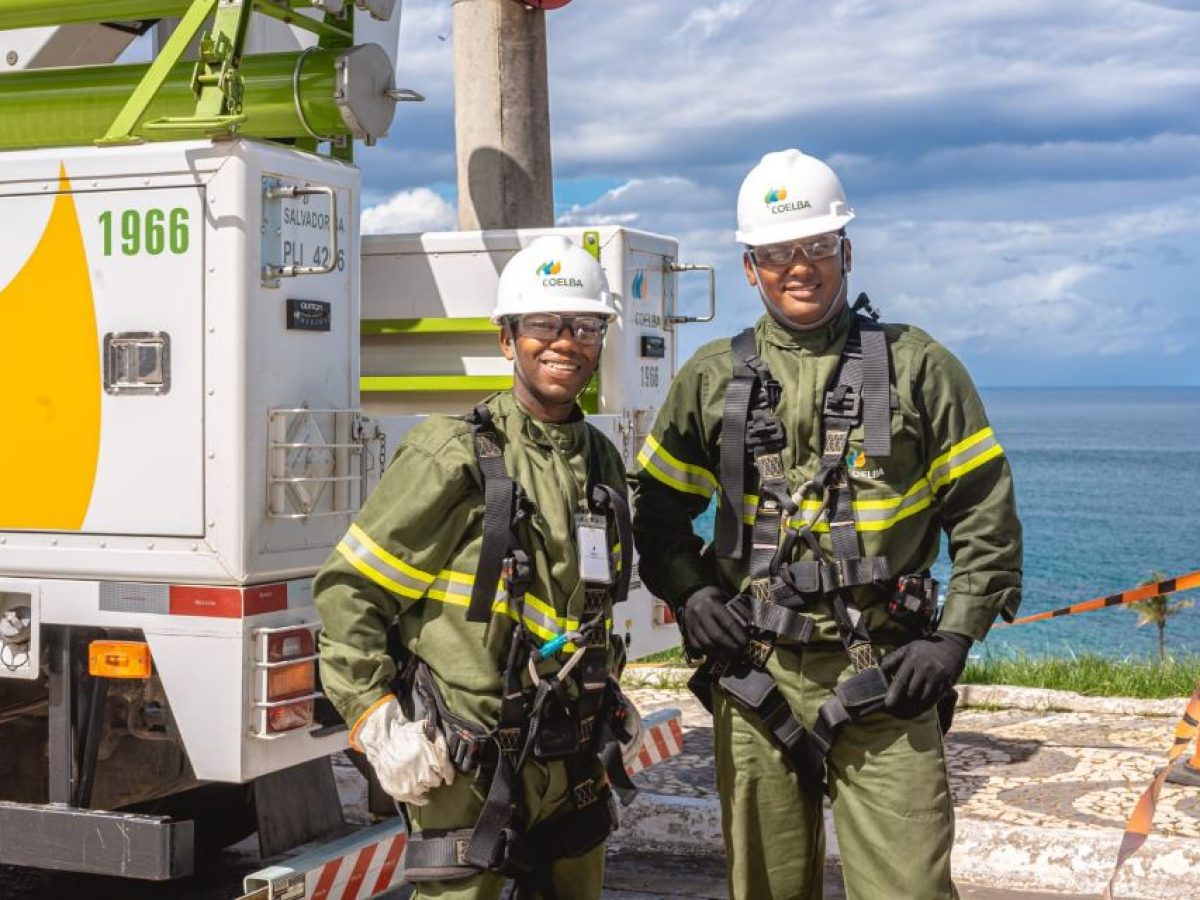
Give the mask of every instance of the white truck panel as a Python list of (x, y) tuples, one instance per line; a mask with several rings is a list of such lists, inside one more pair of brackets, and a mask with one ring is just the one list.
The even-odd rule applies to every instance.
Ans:
[[(312, 574), (347, 526), (358, 488), (349, 479), (315, 486), (274, 484), (280, 508), (270, 512), (269, 465), (279, 463), (282, 475), (328, 474), (304, 465), (329, 450), (270, 451), (270, 417), (276, 409), (342, 410), (343, 414), (312, 414), (317, 430), (302, 431), (303, 438), (347, 444), (358, 393), (358, 171), (351, 166), (272, 145), (234, 141), (146, 145), (112, 149), (72, 148), (7, 154), (0, 180), (0, 239), (18, 250), (0, 260), (0, 317), (4, 316), (6, 292), (30, 297), (27, 274), (36, 270), (46, 282), (45, 334), (93, 326), (96, 352), (103, 357), (105, 335), (133, 331), (170, 333), (170, 389), (155, 395), (113, 395), (102, 387), (102, 363), (79, 373), (79, 392), (48, 393), (51, 404), (66, 396), (98, 396), (96, 469), (86, 486), (85, 518), (67, 521), (9, 514), (0, 500), (0, 575), (133, 579), (213, 583), (250, 583)], [(333, 189), (338, 194), (338, 253), (331, 273), (264, 281), (263, 262), (316, 265), (332, 254), (329, 199), (321, 195), (263, 199), (266, 182)], [(54, 488), (61, 481), (39, 459), (46, 441), (65, 440), (49, 425), (32, 430), (24, 422), (27, 450), (6, 447), (6, 479), (38, 479)], [(86, 284), (57, 285), (45, 233), (57, 208), (56, 235), (75, 231), (87, 257)], [(289, 299), (328, 304), (324, 331), (289, 328)], [(172, 239), (171, 222), (159, 237), (150, 211), (185, 210), (189, 236), (166, 249), (148, 242)], [(38, 382), (32, 377), (5, 388), (36, 413)], [(57, 204), (61, 172), (69, 180), (75, 225)], [(321, 492), (306, 517), (295, 508), (294, 497), (308, 489)], [(343, 476), (355, 460), (345, 449), (336, 459)], [(128, 212), (138, 247), (122, 230)], [(28, 321), (28, 300), (19, 312)]]

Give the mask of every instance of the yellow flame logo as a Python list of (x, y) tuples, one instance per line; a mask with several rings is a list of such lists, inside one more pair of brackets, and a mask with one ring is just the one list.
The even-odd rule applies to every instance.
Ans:
[(4, 416), (0, 446), (0, 529), (80, 530), (86, 517), (96, 478), (100, 440), (101, 414), (100, 356), (96, 318), (85, 248), (66, 167), (60, 167), (59, 190), (42, 236), (28, 260), (7, 285), (0, 285), (0, 416)]

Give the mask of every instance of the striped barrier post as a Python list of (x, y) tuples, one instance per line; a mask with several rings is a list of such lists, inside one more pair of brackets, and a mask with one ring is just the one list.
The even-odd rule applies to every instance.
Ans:
[[(1194, 742), (1193, 753), (1190, 759), (1178, 759), (1167, 769), (1166, 781), (1173, 784), (1192, 787), (1200, 787), (1200, 734)], [(1192, 722), (1193, 727), (1198, 723)]]
[(681, 753), (683, 739), (680, 709), (663, 709), (650, 714), (644, 720), (645, 731), (641, 750), (634, 762), (626, 767), (627, 773), (632, 776), (656, 764)]
[[(394, 889), (404, 882), (403, 848), (407, 837), (403, 818), (396, 817), (375, 824), (246, 876), (240, 900), (367, 900)], [(664, 709), (645, 716), (642, 746), (635, 760), (625, 769), (632, 776), (681, 753), (683, 740), (680, 709)]]

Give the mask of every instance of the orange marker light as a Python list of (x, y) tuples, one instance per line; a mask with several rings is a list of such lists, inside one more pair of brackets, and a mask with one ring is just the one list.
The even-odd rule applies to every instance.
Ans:
[(272, 702), (305, 695), (313, 692), (315, 688), (315, 661), (306, 661), (269, 670), (267, 676), (267, 700)]
[(88, 670), (90, 675), (97, 677), (124, 679), (136, 679), (149, 678), (152, 673), (151, 654), (147, 643), (135, 641), (100, 640), (90, 642), (88, 656), (89, 663)]

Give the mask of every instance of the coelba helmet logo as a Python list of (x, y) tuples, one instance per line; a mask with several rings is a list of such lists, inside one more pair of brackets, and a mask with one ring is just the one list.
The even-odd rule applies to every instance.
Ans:
[(645, 293), (645, 274), (644, 270), (638, 270), (635, 275), (632, 281), (631, 292), (633, 298), (639, 300), (644, 299)]
[(788, 192), (785, 187), (770, 189), (765, 195), (764, 200), (772, 214), (778, 214), (791, 211), (798, 211), (811, 209), (811, 203), (806, 200), (795, 200), (787, 203)]
[(542, 287), (560, 287), (583, 288), (583, 283), (579, 278), (566, 276), (562, 277), (557, 277), (562, 270), (562, 262), (550, 260), (545, 262), (536, 269), (537, 273), (542, 276)]

